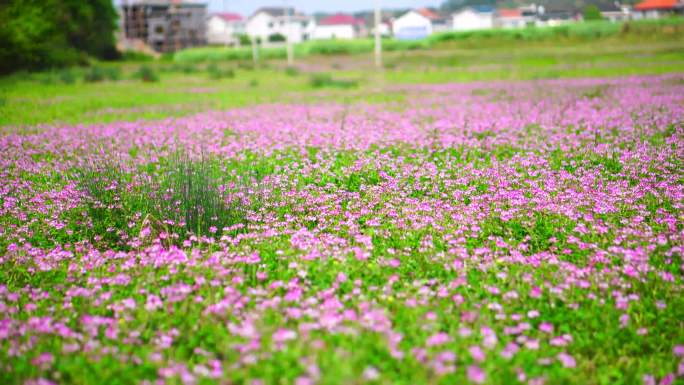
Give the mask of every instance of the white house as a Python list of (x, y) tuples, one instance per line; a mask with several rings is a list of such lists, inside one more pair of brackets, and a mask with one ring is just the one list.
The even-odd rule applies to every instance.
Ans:
[(538, 7), (538, 16), (536, 24), (538, 26), (557, 26), (575, 22), (581, 20), (581, 12), (572, 5), (568, 4), (557, 3)]
[(323, 18), (315, 26), (312, 37), (314, 39), (353, 39), (366, 34), (365, 23), (362, 19), (357, 19), (350, 15), (339, 13), (334, 15)]
[(217, 13), (209, 16), (207, 23), (207, 40), (209, 44), (222, 45), (239, 45), (239, 35), (245, 34), (245, 24), (243, 18), (239, 14), (231, 13)]
[(494, 11), (492, 7), (486, 6), (476, 6), (474, 7), (465, 7), (452, 15), (452, 29), (458, 31), (463, 31), (494, 28)]
[(428, 9), (420, 9), (416, 10), (412, 10), (397, 18), (392, 25), (394, 34), (397, 39), (408, 40), (425, 38), (433, 33), (435, 29), (434, 22), (439, 20), (439, 15)]
[(651, 19), (666, 17), (672, 15), (679, 15), (684, 16), (684, 0), (645, 0), (634, 5), (634, 10), (633, 17), (636, 19), (640, 19), (644, 18)]
[(497, 9), (494, 16), (494, 27), (499, 28), (511, 29), (516, 28), (521, 28), (526, 26), (526, 20), (521, 9)]
[(246, 32), (251, 38), (256, 39), (265, 44), (274, 43), (278, 43), (279, 37), (289, 37), (290, 42), (297, 43), (309, 40), (315, 28), (315, 22), (311, 17), (295, 11), (293, 8), (277, 7), (265, 7), (257, 10), (248, 20), (246, 24)]
[[(388, 37), (392, 35), (392, 22), (389, 20), (382, 20), (378, 27), (381, 36)], [(374, 24), (371, 28), (371, 35), (374, 36), (375, 32), (375, 26)]]
[(621, 22), (630, 20), (631, 7), (630, 5), (622, 4), (616, 2), (612, 4), (599, 4), (598, 7), (602, 17), (607, 20), (611, 22)]

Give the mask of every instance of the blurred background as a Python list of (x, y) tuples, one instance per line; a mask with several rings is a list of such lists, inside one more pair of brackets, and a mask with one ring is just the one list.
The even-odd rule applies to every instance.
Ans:
[[(0, 125), (75, 121), (82, 122), (161, 117), (253, 103), (284, 100), (297, 93), (299, 99), (327, 97), (352, 101), (360, 91), (367, 100), (399, 98), (384, 91), (387, 84), (606, 76), (676, 72), (684, 70), (684, 0), (542, 0), (370, 0), (323, 1), (307, 0), (113, 0), (5, 0), (0, 7)], [(147, 84), (142, 93), (139, 84)]]

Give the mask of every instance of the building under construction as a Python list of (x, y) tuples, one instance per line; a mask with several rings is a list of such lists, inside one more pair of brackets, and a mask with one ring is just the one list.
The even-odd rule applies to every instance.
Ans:
[(207, 4), (198, 1), (186, 0), (123, 0), (121, 6), (121, 28), (124, 38), (130, 41), (141, 41), (157, 52), (170, 52), (189, 47), (206, 45), (206, 30)]

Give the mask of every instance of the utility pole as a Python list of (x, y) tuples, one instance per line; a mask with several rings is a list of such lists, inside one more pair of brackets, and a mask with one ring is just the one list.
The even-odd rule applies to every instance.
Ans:
[(284, 1), (285, 6), (286, 22), (286, 43), (287, 59), (288, 67), (292, 67), (294, 64), (294, 59), (292, 43), (291, 39), (292, 29), (291, 20), (290, 9), (287, 5), (287, 1)]
[[(223, 31), (225, 40), (226, 41), (224, 42), (227, 49), (229, 46), (230, 41), (229, 40), (226, 36), (228, 33), (227, 29), (228, 30), (227, 22), (225, 19), (222, 25), (223, 25)], [(223, 12), (226, 13), (228, 12), (227, 4), (227, 0), (223, 0)]]
[(375, 0), (375, 13), (374, 11), (375, 27), (374, 33), (375, 39), (375, 47), (374, 51), (375, 57), (375, 65), (378, 69), (382, 67), (382, 49), (381, 36), (380, 29), (381, 21), (380, 0)]
[(257, 45), (256, 41), (256, 37), (252, 35), (250, 37), (252, 49), (252, 54), (254, 66), (257, 67), (259, 58)]

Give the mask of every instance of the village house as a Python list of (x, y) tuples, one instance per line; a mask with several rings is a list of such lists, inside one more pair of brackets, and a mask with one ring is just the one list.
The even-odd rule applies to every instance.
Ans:
[(633, 16), (636, 19), (654, 19), (664, 17), (671, 15), (684, 15), (684, 0), (645, 0), (635, 5)]
[(630, 19), (630, 12), (631, 10), (629, 5), (623, 5), (617, 2), (609, 4), (604, 4), (602, 3), (598, 5), (599, 10), (603, 18), (609, 21), (614, 22), (619, 22), (626, 21)]
[(433, 33), (437, 33), (451, 30), (451, 21), (449, 16), (440, 13), (434, 9), (428, 8), (422, 8), (417, 10), (419, 13), (427, 18), (431, 21)]
[(313, 32), (312, 39), (353, 39), (367, 35), (365, 23), (364, 19), (358, 19), (351, 15), (340, 13), (323, 18), (317, 22)]
[(229, 45), (234, 46), (239, 45), (239, 36), (245, 34), (245, 25), (243, 17), (241, 15), (233, 13), (217, 13), (210, 16), (207, 22), (207, 40), (208, 44), (221, 45)]
[(465, 7), (452, 15), (452, 29), (456, 31), (465, 31), (494, 28), (494, 9), (489, 6), (483, 5), (481, 6)]
[[(381, 21), (378, 27), (380, 35), (384, 37), (387, 37), (392, 36), (392, 20), (385, 18), (386, 19), (381, 19)], [(373, 25), (370, 30), (371, 35), (374, 35), (375, 31), (375, 25)]]
[(580, 20), (582, 19), (581, 11), (570, 5), (562, 4), (554, 4), (546, 6), (540, 6), (539, 8), (537, 24), (539, 26), (556, 26), (565, 24)]
[(421, 39), (430, 35), (435, 32), (445, 31), (449, 29), (448, 18), (440, 14), (433, 10), (425, 8), (412, 10), (399, 17), (394, 21), (392, 26), (395, 38), (404, 40)]
[(532, 5), (521, 6), (517, 8), (505, 8), (497, 9), (494, 13), (494, 21), (493, 23), (495, 28), (503, 28), (507, 29), (516, 28), (521, 28), (535, 25), (537, 21), (538, 9), (536, 5), (532, 4)]
[(207, 5), (201, 2), (188, 0), (182, 1), (160, 0), (128, 0), (123, 2), (120, 10), (122, 35), (125, 40), (141, 42), (157, 52), (168, 52), (206, 44), (206, 25)]
[(521, 28), (526, 25), (525, 18), (522, 13), (522, 10), (518, 9), (496, 9), (494, 17), (494, 27), (497, 28), (511, 29), (516, 28)]
[(304, 41), (309, 40), (315, 28), (315, 22), (312, 17), (296, 11), (290, 7), (264, 7), (259, 9), (247, 20), (246, 27), (246, 33), (253, 39), (265, 44), (280, 43), (286, 38), (293, 43), (298, 43)]

